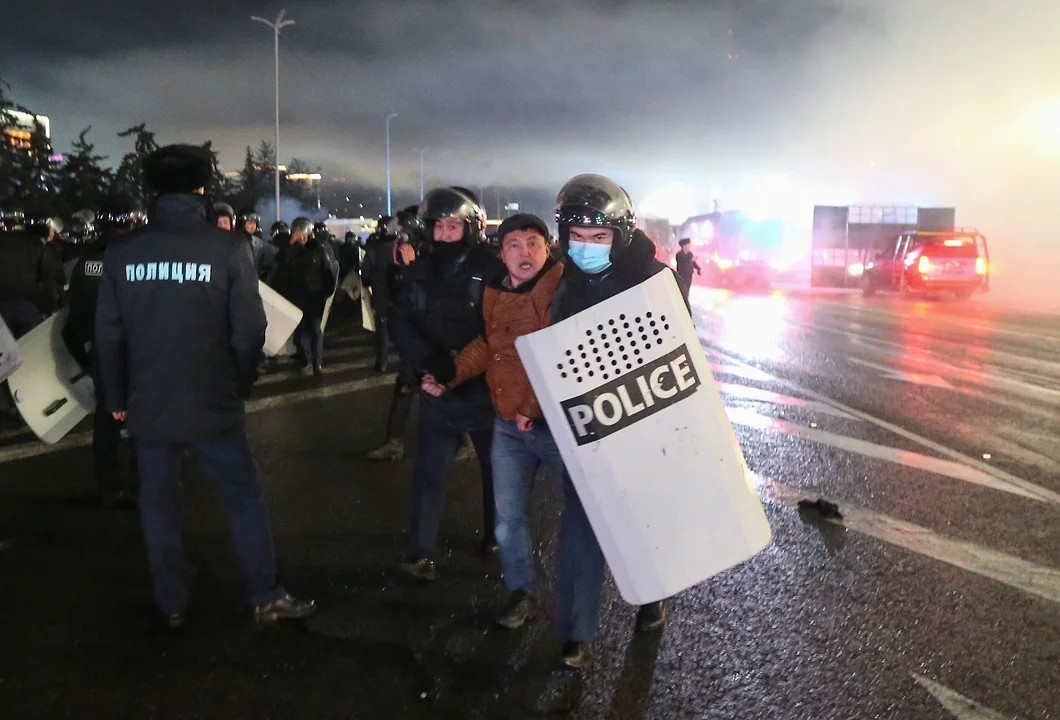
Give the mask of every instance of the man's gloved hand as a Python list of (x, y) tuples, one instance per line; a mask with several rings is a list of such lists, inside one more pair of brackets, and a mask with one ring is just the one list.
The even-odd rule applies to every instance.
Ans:
[(456, 366), (451, 356), (444, 351), (440, 351), (428, 356), (423, 363), (423, 370), (441, 384), (446, 385), (456, 378)]

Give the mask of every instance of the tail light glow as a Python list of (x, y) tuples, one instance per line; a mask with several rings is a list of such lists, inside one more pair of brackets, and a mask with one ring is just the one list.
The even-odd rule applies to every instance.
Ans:
[(933, 269), (933, 266), (930, 259), (926, 256), (922, 256), (918, 259), (917, 266), (917, 271), (921, 274), (925, 275), (931, 273)]
[(987, 274), (988, 265), (985, 257), (980, 256), (976, 258), (975, 265), (975, 271), (977, 275), (984, 276)]

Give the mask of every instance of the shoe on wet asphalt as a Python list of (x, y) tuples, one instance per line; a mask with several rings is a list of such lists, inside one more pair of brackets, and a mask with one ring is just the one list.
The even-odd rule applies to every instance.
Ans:
[(642, 633), (658, 631), (663, 628), (668, 617), (668, 608), (665, 600), (640, 606), (637, 614), (635, 630)]
[(592, 665), (592, 656), (588, 642), (567, 641), (564, 645), (561, 654), (561, 662), (565, 667), (578, 670), (586, 669)]
[(367, 459), (379, 461), (386, 460), (402, 460), (404, 452), (403, 441), (399, 439), (392, 439), (387, 441), (382, 445), (366, 454)]
[(538, 603), (534, 596), (523, 590), (517, 590), (512, 592), (506, 605), (500, 616), (494, 621), (497, 626), (512, 630), (520, 628), (527, 622), (535, 618), (538, 611)]
[(282, 620), (296, 620), (305, 618), (313, 614), (316, 610), (315, 600), (299, 600), (288, 594), (282, 597), (255, 607), (253, 613), (256, 622), (265, 624), (272, 623)]
[(402, 559), (400, 565), (401, 569), (409, 575), (421, 581), (432, 581), (437, 579), (438, 575), (433, 561), (428, 558), (414, 558), (409, 555)]

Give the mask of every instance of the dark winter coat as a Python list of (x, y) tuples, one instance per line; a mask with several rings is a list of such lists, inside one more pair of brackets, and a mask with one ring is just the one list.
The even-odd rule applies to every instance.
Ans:
[(149, 224), (114, 241), (106, 248), (96, 321), (96, 347), (108, 411), (126, 410), (128, 430), (134, 437), (174, 442), (192, 442), (222, 437), (244, 429), (244, 399), (249, 395), (264, 342), (266, 320), (257, 285), (257, 278), (243, 242), (232, 233), (216, 228), (209, 220), (209, 206), (200, 195), (173, 194), (160, 196), (149, 211)]
[[(436, 243), (406, 270), (390, 314), (390, 336), (402, 359), (421, 374), (429, 373), (444, 384), (455, 378), (456, 369), (453, 359), (459, 351), (483, 333), (482, 300), (485, 287), (505, 271), (503, 264), (488, 248), (472, 247), (462, 243)], [(485, 392), (485, 383), (480, 379), (461, 386), (455, 392)]]
[(72, 269), (68, 294), (68, 304), (69, 312), (63, 333), (63, 337), (71, 353), (81, 366), (88, 367), (93, 364), (96, 310), (103, 273), (103, 260), (106, 246), (104, 242), (84, 246)]
[[(660, 272), (673, 270), (655, 258), (655, 246), (651, 239), (640, 230), (634, 230), (630, 246), (613, 260), (613, 264), (603, 272), (592, 275), (584, 273), (572, 262), (566, 261), (564, 274), (552, 303), (552, 322), (557, 323), (637, 285)], [(679, 277), (678, 284), (682, 286)]]
[(335, 291), (336, 275), (331, 254), (319, 241), (310, 238), (304, 246), (297, 243), (291, 244), (281, 248), (277, 258), (277, 268), (272, 284), (275, 290), (305, 312), (320, 315), (329, 296)]
[(60, 253), (42, 242), (41, 238), (31, 233), (16, 232), (0, 236), (0, 300), (30, 300), (44, 315), (51, 314), (59, 307), (64, 281)]

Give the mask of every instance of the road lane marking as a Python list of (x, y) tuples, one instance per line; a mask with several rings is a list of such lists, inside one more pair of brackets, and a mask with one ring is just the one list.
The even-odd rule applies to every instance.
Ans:
[[(940, 561), (1056, 603), (1060, 603), (1060, 570), (1049, 568), (976, 544), (944, 537), (924, 527), (830, 498), (823, 498), (838, 505), (843, 516), (842, 520), (826, 519), (831, 523), (905, 549)], [(805, 488), (795, 487), (778, 481), (766, 479), (758, 484), (777, 501), (794, 505), (801, 499), (817, 499), (820, 495)]]
[(811, 324), (797, 325), (802, 328), (841, 335), (854, 344), (863, 346), (885, 356), (899, 359), (905, 364), (914, 364), (926, 371), (931, 371), (997, 390), (1006, 391), (1018, 396), (1036, 400), (1057, 402), (1060, 398), (1060, 390), (1009, 377), (992, 366), (989, 372), (968, 368), (959, 367), (943, 361), (921, 351), (915, 352), (905, 345), (858, 334), (852, 334), (845, 330)]
[(912, 677), (949, 712), (959, 720), (1006, 720), (1007, 716), (984, 706), (966, 697), (947, 687), (915, 673), (911, 673)]
[[(291, 369), (274, 370), (264, 375), (255, 383), (255, 387), (286, 381), (302, 380), (304, 376), (302, 376), (299, 368), (289, 368)], [(337, 373), (352, 370), (362, 370), (374, 367), (374, 359), (364, 359), (353, 362), (329, 364), (324, 367), (328, 373)]]
[[(363, 379), (356, 380), (251, 400), (246, 405), (246, 413), (251, 414), (304, 402), (309, 400), (331, 398), (393, 384), (395, 374), (384, 374)], [(85, 446), (91, 444), (92, 438), (91, 430), (67, 436), (57, 444), (49, 445), (36, 440), (8, 447), (0, 450), (0, 464)]]
[(711, 365), (712, 372), (716, 375), (721, 373), (758, 381), (768, 381), (773, 379), (772, 376), (749, 365), (738, 365), (712, 362)]
[[(1037, 495), (1043, 491), (1041, 487), (934, 441), (916, 433), (835, 400), (801, 385), (793, 381), (770, 375), (770, 379), (793, 392), (831, 405), (851, 415), (855, 418), (874, 425), (956, 461)], [(707, 338), (700, 336), (700, 340), (717, 353), (726, 357), (735, 365), (746, 365), (748, 364), (719, 347)], [(1051, 498), (1060, 498), (1056, 493), (1046, 490), (1045, 493)]]
[(924, 471), (1028, 498), (1036, 501), (1060, 504), (1060, 495), (1042, 487), (1025, 482), (1018, 486), (967, 465), (829, 432), (818, 429), (801, 426), (781, 419), (760, 414), (748, 408), (726, 408), (730, 421), (736, 424), (757, 429), (775, 432), (838, 448), (842, 450)]
[(723, 395), (734, 398), (757, 401), (786, 406), (804, 408), (821, 414), (825, 414), (846, 419), (855, 419), (846, 413), (826, 403), (773, 392), (758, 388), (743, 385), (720, 382), (716, 384)]
[(877, 364), (851, 356), (846, 359), (856, 364), (871, 368), (881, 372), (884, 378), (944, 389), (954, 389), (953, 385), (938, 375), (914, 373), (894, 369), (887, 366)]

